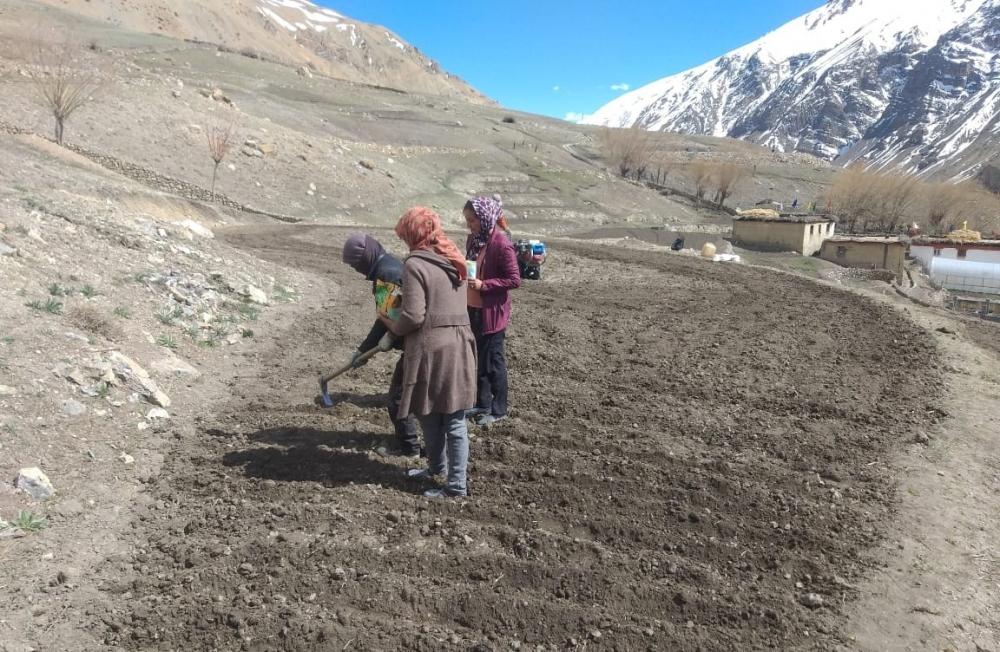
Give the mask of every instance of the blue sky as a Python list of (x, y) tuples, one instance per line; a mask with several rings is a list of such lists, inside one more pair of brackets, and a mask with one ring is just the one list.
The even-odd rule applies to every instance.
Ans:
[(702, 63), (754, 39), (796, 17), (822, 5), (824, 0), (635, 0), (629, 1), (589, 0), (313, 0), (358, 20), (384, 25), (490, 97), (511, 108), (558, 117), (593, 111), (626, 90)]

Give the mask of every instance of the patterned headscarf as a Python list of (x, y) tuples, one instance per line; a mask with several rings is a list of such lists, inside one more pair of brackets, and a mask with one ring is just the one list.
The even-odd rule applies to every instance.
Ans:
[(407, 245), (410, 251), (427, 250), (434, 252), (451, 262), (457, 271), (460, 279), (464, 281), (467, 277), (467, 270), (465, 260), (457, 246), (447, 237), (442, 228), (439, 216), (431, 208), (421, 207), (413, 207), (402, 215), (395, 228), (395, 232)]
[(469, 260), (475, 260), (483, 248), (487, 245), (495, 227), (502, 217), (502, 203), (499, 196), (489, 197), (478, 196), (471, 200), (473, 209), (480, 223), (479, 233), (470, 237), (467, 246), (467, 256)]

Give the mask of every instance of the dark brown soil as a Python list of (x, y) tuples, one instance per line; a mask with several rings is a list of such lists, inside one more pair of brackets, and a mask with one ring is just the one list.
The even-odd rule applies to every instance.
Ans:
[[(108, 563), (104, 588), (118, 607), (95, 614), (110, 643), (137, 650), (462, 650), (555, 649), (676, 650), (829, 649), (841, 642), (842, 611), (892, 513), (893, 481), (884, 464), (893, 451), (940, 414), (926, 399), (937, 391), (936, 355), (930, 338), (888, 308), (787, 275), (672, 256), (557, 242), (543, 280), (519, 290), (509, 342), (513, 418), (493, 429), (473, 433), (470, 500), (432, 503), (418, 496), (423, 486), (403, 479), (404, 460), (380, 457), (373, 451), (390, 433), (381, 401), (392, 361), (378, 360), (336, 386), (342, 402), (328, 412), (313, 404), (316, 373), (343, 361), (369, 325), (367, 286), (338, 261), (344, 231), (314, 227), (265, 227), (226, 234), (227, 240), (271, 260), (327, 274), (321, 310), (304, 310), (295, 328), (280, 337), (198, 431), (181, 436), (153, 490), (157, 501), (135, 524), (134, 554)], [(822, 605), (803, 606), (807, 593), (820, 595)]]

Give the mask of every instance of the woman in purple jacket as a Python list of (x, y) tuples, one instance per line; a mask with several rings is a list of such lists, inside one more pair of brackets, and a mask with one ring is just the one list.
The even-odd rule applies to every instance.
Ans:
[(497, 225), (502, 220), (502, 204), (498, 198), (476, 197), (466, 203), (463, 211), (470, 233), (467, 242), (466, 259), (477, 262), (475, 278), (469, 280), (469, 315), (476, 341), (478, 358), (476, 407), (467, 414), (476, 424), (486, 426), (507, 416), (508, 377), (504, 349), (506, 329), (510, 319), (512, 302), (509, 291), (519, 287), (521, 280), (515, 250), (511, 241)]

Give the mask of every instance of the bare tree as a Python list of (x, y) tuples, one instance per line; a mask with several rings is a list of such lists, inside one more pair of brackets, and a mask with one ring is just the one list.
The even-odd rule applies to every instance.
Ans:
[(31, 64), (30, 77), (40, 101), (51, 113), (54, 119), (54, 136), (57, 143), (63, 145), (65, 124), (76, 111), (97, 98), (106, 90), (108, 83), (100, 68), (91, 62), (84, 63), (78, 59), (85, 51), (84, 47), (64, 35), (56, 34), (52, 41), (39, 43), (29, 57)]
[(214, 164), (211, 188), (212, 195), (214, 200), (218, 168), (230, 151), (233, 145), (234, 127), (232, 123), (225, 126), (214, 126), (209, 128), (206, 133), (209, 152)]
[(1000, 195), (994, 194), (979, 183), (967, 182), (959, 185), (965, 189), (966, 193), (961, 204), (961, 208), (964, 217), (968, 218), (971, 226), (983, 233), (983, 237), (992, 239), (1000, 235)]
[(938, 183), (924, 184), (923, 190), (926, 201), (928, 222), (932, 226), (935, 233), (940, 233), (943, 224), (949, 219), (963, 212), (963, 208), (971, 199), (970, 194), (973, 189), (964, 184)]
[(851, 166), (839, 172), (834, 178), (833, 184), (829, 192), (829, 198), (835, 213), (846, 223), (848, 232), (854, 232), (859, 221), (867, 222), (874, 215), (873, 205), (877, 192), (875, 181), (875, 176), (867, 172), (861, 163)]
[(919, 181), (914, 176), (886, 173), (876, 174), (877, 200), (877, 221), (881, 230), (891, 233), (896, 231), (897, 227), (907, 214), (918, 196)]
[(737, 184), (749, 176), (748, 170), (744, 167), (732, 162), (724, 162), (716, 165), (712, 177), (715, 183), (716, 189), (716, 201), (721, 209)]
[(703, 200), (711, 180), (712, 174), (712, 166), (709, 162), (699, 159), (695, 159), (688, 167), (688, 174), (695, 189), (695, 194), (699, 202)]
[(650, 163), (651, 155), (651, 137), (649, 132), (636, 125), (626, 129), (620, 128), (604, 128), (600, 134), (600, 141), (602, 152), (607, 163), (618, 171), (621, 176), (626, 178), (633, 174), (639, 179), (643, 176)]

